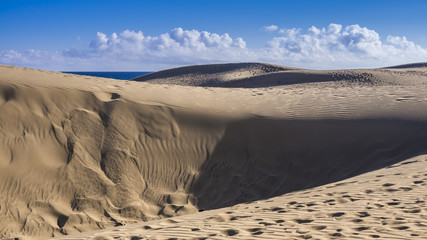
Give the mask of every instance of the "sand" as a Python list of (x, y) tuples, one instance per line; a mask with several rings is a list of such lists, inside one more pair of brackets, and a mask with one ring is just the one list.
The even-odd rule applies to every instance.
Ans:
[(318, 71), (255, 63), (204, 65), (167, 70), (141, 77), (146, 82), (114, 80), (0, 65), (0, 238), (40, 239), (65, 236), (64, 239), (215, 239), (238, 238), (280, 239), (305, 238), (321, 239), (340, 238), (361, 238), (422, 239), (427, 237), (426, 204), (427, 154), (427, 69), (424, 64), (408, 65), (377, 69)]
[(342, 239), (425, 239), (427, 226), (426, 204), (427, 176), (427, 155), (421, 155), (382, 169), (330, 184), (290, 193), (277, 197), (240, 204), (229, 207), (193, 214), (96, 231), (73, 235), (56, 239), (230, 239)]
[(379, 86), (396, 85), (403, 86), (426, 85), (427, 74), (425, 70), (427, 67), (427, 63), (409, 64), (376, 69), (328, 70), (316, 70), (293, 68), (286, 67), (269, 64), (255, 63), (241, 63), (239, 64), (218, 64), (191, 66), (165, 70), (156, 72), (138, 77), (132, 80), (158, 84), (168, 84), (192, 86), (215, 87), (252, 88), (257, 88), (278, 86), (293, 85), (297, 87), (302, 84), (303, 87), (312, 86), (326, 87), (361, 86)]

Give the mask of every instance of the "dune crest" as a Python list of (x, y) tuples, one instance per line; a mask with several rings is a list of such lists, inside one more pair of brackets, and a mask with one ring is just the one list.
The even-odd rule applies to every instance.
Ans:
[[(425, 70), (415, 73), (390, 70), (348, 70), (311, 73), (309, 71), (264, 64), (231, 64), (227, 65), (197, 66), (172, 70), (177, 78), (199, 68), (209, 72), (195, 74), (225, 76), (226, 82), (265, 81), (287, 75), (297, 83), (262, 89), (199, 88), (105, 79), (6, 66), (0, 66), (0, 238), (43, 238), (65, 235), (167, 217), (195, 213), (199, 210), (215, 209), (277, 196), (297, 190), (306, 189), (333, 182), (387, 166), (426, 153), (427, 131), (427, 114), (424, 110), (427, 104), (427, 89), (424, 84)], [(321, 81), (320, 77), (330, 78), (343, 73), (341, 81)], [(238, 79), (233, 71), (257, 74)], [(354, 80), (351, 76), (359, 76), (367, 81)], [(168, 76), (168, 69), (159, 75)]]
[(394, 68), (398, 69), (415, 68), (426, 68), (427, 66), (427, 62), (422, 62), (424, 63), (417, 63), (405, 64), (393, 66), (387, 67), (385, 68)]
[[(237, 63), (233, 64), (219, 64), (190, 66), (165, 70), (138, 77), (132, 80), (147, 82), (157, 84), (167, 84), (193, 86), (212, 87), (256, 88), (277, 86), (317, 84), (321, 86), (341, 87), (342, 86), (357, 86), (364, 85), (368, 86), (389, 85), (415, 85), (426, 84), (427, 80), (427, 75), (425, 69), (427, 63), (408, 64), (384, 68), (372, 69), (320, 70), (316, 70), (292, 68), (262, 63)], [(402, 72), (401, 69), (410, 69), (413, 71), (406, 71)]]
[(135, 81), (141, 81), (153, 83), (166, 84), (186, 85), (193, 86), (214, 86), (227, 83), (231, 81), (236, 81), (272, 73), (297, 69), (298, 68), (293, 68), (270, 64), (262, 63), (232, 63), (228, 64), (212, 64), (188, 66), (164, 70), (156, 72), (132, 79)]

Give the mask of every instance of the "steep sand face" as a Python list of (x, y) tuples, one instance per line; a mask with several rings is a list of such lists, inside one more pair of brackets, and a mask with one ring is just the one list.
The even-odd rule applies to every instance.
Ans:
[[(427, 134), (427, 89), (423, 83), (422, 74), (385, 72), (396, 80), (379, 79), (389, 84), (378, 84), (373, 79), (369, 86), (355, 80), (353, 85), (306, 84), (306, 73), (297, 75), (298, 87), (292, 85), (258, 90), (183, 87), (103, 79), (5, 66), (0, 66), (0, 232), (1, 238), (24, 237), (40, 238), (68, 234), (164, 217), (194, 213), (199, 209), (213, 209), (280, 195), (292, 191), (314, 187), (387, 166), (426, 152)], [(408, 86), (398, 77), (405, 74), (415, 80)], [(263, 73), (264, 80), (268, 81), (273, 73)], [(351, 76), (362, 70), (347, 70)], [(426, 73), (421, 67), (418, 72)]]
[(377, 169), (425, 152), (425, 144), (427, 140), (427, 126), (425, 122), (398, 120), (324, 120), (308, 121), (252, 119), (236, 122), (228, 126), (224, 135), (212, 155), (204, 164), (194, 187), (193, 192), (198, 200), (198, 207), (209, 209), (232, 205), (239, 202), (252, 201), (279, 195), (288, 192), (312, 187), (350, 177), (370, 170)]
[[(0, 172), (1, 205), (1, 216), (2, 236), (15, 236), (20, 234), (32, 236), (49, 236), (120, 224), (129, 221), (152, 219), (154, 217), (190, 213), (196, 211), (196, 199), (192, 196), (190, 188), (203, 161), (219, 140), (224, 128), (221, 120), (213, 121), (215, 117), (180, 114), (167, 107), (142, 105), (118, 99), (103, 102), (93, 93), (75, 90), (48, 89), (2, 84), (1, 88), (4, 101), (0, 107), (1, 125), (1, 167)], [(192, 121), (184, 121), (186, 117)]]

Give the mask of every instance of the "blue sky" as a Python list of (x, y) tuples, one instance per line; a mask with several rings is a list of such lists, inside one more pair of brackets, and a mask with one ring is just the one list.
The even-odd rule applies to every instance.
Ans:
[(324, 69), (355, 67), (373, 67), (419, 61), (427, 61), (427, 0), (369, 0), (314, 1), (304, 0), (286, 1), (272, 0), (246, 1), (228, 0), (169, 1), (151, 0), (142, 1), (120, 0), (87, 1), (77, 0), (64, 1), (40, 0), (0, 0), (0, 63), (54, 70), (156, 70), (183, 65), (222, 62), (262, 61), (291, 66)]

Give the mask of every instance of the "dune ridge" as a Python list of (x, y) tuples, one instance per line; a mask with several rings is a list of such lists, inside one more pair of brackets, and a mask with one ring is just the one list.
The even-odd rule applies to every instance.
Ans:
[[(164, 70), (135, 78), (131, 80), (138, 81), (142, 81), (157, 84), (168, 84), (194, 86), (211, 87), (253, 88), (279, 86), (303, 84), (303, 85), (320, 83), (323, 86), (356, 86), (365, 85), (369, 86), (388, 85), (415, 85), (426, 84), (427, 80), (427, 75), (425, 71), (426, 63), (417, 63), (374, 69), (314, 70), (283, 67), (268, 64), (252, 63), (247, 63), (243, 64), (227, 64), (201, 65)], [(402, 73), (401, 69), (405, 69)]]
[(423, 68), (427, 67), (427, 63), (425, 62), (421, 63), (414, 63), (398, 65), (394, 66), (386, 67), (387, 68), (397, 68), (395, 69), (403, 68), (401, 69), (410, 68)]
[[(311, 75), (308, 71), (275, 66), (271, 70), (259, 69), (264, 64), (232, 64), (228, 73), (232, 82), (237, 80), (230, 72), (238, 67), (239, 71), (257, 72), (267, 80), (273, 75), (296, 71), (291, 77), (297, 84), (284, 84), (274, 88), (250, 90), (246, 89), (197, 88), (186, 86), (159, 85), (129, 81), (120, 81), (6, 66), (0, 67), (0, 238), (42, 238), (59, 236), (150, 220), (194, 213), (272, 197), (333, 182), (394, 164), (426, 153), (427, 131), (427, 115), (424, 110), (427, 103), (427, 92), (422, 74), (388, 71), (378, 75), (376, 80), (362, 70), (346, 70), (351, 76), (360, 74), (370, 80), (369, 86), (356, 80), (352, 86), (318, 81), (315, 85), (309, 84), (320, 75)], [(222, 65), (211, 74), (221, 74)], [(196, 71), (199, 66), (186, 68), (189, 72)], [(329, 79), (337, 72), (324, 73)], [(210, 66), (202, 66), (198, 73)]]

